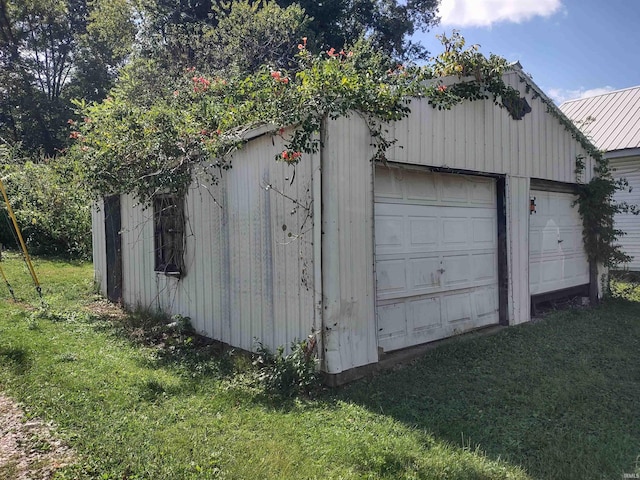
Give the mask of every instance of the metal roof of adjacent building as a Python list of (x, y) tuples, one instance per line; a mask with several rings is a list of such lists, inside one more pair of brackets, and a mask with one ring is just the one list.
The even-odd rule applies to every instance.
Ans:
[(592, 141), (600, 150), (611, 151), (640, 148), (640, 85), (591, 97), (564, 102), (560, 107), (561, 111), (575, 123)]

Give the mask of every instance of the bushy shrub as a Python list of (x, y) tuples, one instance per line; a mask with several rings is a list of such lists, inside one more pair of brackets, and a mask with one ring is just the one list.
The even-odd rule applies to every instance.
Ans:
[[(75, 258), (88, 258), (91, 253), (91, 200), (83, 182), (78, 164), (72, 159), (63, 156), (56, 158), (21, 162), (9, 162), (0, 167), (0, 173), (19, 226), (30, 253), (63, 256)], [(11, 248), (18, 248), (15, 233), (11, 224), (4, 201), (0, 210), (0, 243)]]
[(303, 394), (308, 394), (319, 385), (320, 377), (317, 368), (317, 360), (315, 352), (316, 347), (315, 336), (299, 342), (291, 342), (291, 351), (288, 355), (284, 353), (284, 347), (280, 346), (275, 353), (261, 343), (257, 341), (256, 356), (254, 365), (258, 367), (258, 380), (267, 392), (287, 396), (293, 396)]

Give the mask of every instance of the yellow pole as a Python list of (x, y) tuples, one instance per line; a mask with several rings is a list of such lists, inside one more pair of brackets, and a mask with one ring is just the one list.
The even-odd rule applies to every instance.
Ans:
[(5, 282), (7, 286), (14, 301), (16, 300), (15, 295), (11, 286), (1, 266), (0, 267), (0, 274)]
[(38, 279), (30, 257), (28, 252), (14, 213), (11, 206), (3, 183), (0, 178), (0, 190), (6, 204), (8, 213), (11, 219), (18, 237), (24, 256), (26, 262), (31, 275), (34, 282), (37, 290), (41, 297), (41, 289), (40, 284)]

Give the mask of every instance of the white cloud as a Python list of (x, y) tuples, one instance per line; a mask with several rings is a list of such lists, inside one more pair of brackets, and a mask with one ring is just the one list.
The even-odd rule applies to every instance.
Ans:
[(496, 23), (505, 22), (519, 23), (530, 19), (536, 16), (548, 17), (562, 10), (562, 0), (442, 0), (439, 11), (442, 25), (447, 26), (470, 27), (489, 27)]
[(610, 86), (603, 87), (588, 89), (581, 88), (574, 90), (555, 88), (550, 88), (545, 91), (550, 98), (558, 105), (566, 101), (590, 97), (604, 94), (616, 90)]

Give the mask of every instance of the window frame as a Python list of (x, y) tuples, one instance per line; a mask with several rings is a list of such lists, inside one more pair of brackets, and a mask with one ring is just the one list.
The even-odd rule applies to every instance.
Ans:
[(184, 199), (174, 194), (158, 194), (153, 197), (153, 215), (154, 271), (168, 276), (179, 277), (184, 276), (184, 252), (185, 228)]

